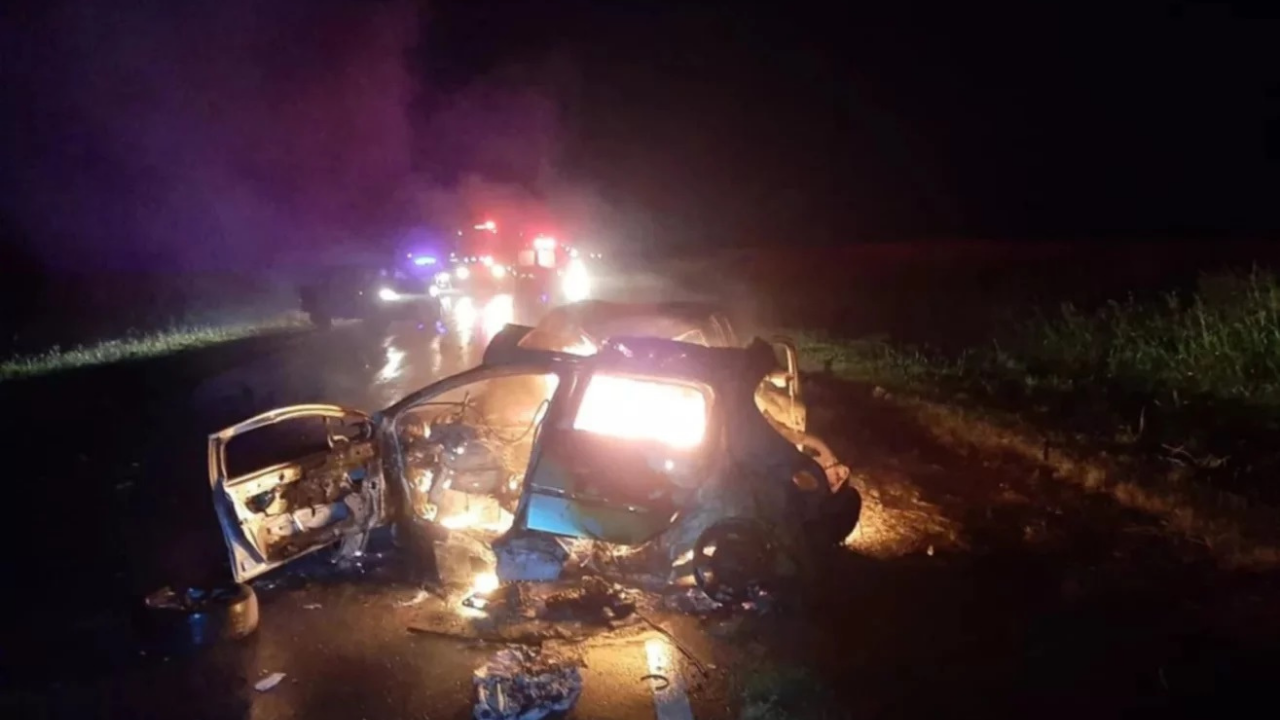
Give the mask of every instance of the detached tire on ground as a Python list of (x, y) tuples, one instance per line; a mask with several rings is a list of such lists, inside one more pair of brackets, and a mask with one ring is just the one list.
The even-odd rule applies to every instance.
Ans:
[(851, 483), (847, 483), (836, 490), (824, 505), (821, 520), (816, 529), (818, 533), (817, 540), (820, 544), (835, 547), (839, 547), (853, 533), (861, 519), (862, 501), (861, 495)]
[(242, 639), (254, 633), (259, 625), (259, 610), (257, 596), (249, 585), (239, 584), (225, 587), (206, 589), (162, 589), (146, 597), (140, 610), (139, 625), (144, 639), (154, 644), (173, 649), (210, 645), (218, 642)]

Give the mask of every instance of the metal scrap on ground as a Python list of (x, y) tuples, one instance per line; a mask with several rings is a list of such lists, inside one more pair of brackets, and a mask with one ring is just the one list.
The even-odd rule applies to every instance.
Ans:
[(287, 675), (282, 672), (275, 672), (259, 680), (254, 686), (255, 690), (262, 692), (267, 692), (278, 686)]
[(538, 720), (554, 712), (564, 712), (574, 705), (581, 693), (583, 685), (579, 667), (544, 658), (539, 651), (528, 648), (508, 648), (498, 652), (483, 666), (477, 669), (474, 676), (477, 697), (472, 716), (477, 720)]

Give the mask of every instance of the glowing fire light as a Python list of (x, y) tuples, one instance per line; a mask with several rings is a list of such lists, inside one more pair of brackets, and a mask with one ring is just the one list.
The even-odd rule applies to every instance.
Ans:
[(463, 599), (461, 605), (471, 611), (483, 614), (489, 602), (487, 596), (497, 590), (501, 584), (495, 573), (479, 573), (474, 577), (471, 589)]
[(677, 448), (693, 448), (703, 441), (706, 423), (706, 397), (693, 386), (600, 374), (591, 378), (574, 422), (574, 429), (620, 438), (652, 440)]
[(448, 529), (454, 530), (468, 528), (477, 524), (479, 520), (478, 514), (472, 512), (468, 512), (441, 519), (439, 524)]
[(438, 520), (439, 524), (443, 527), (450, 530), (463, 530), (461, 529), (495, 532), (505, 532), (513, 524), (514, 516), (504, 509), (499, 509), (495, 515), (491, 513), (488, 517), (475, 510), (470, 510), (445, 517)]
[(496, 574), (492, 573), (480, 573), (475, 576), (472, 587), (472, 594), (477, 595), (486, 595), (497, 590), (500, 584)]

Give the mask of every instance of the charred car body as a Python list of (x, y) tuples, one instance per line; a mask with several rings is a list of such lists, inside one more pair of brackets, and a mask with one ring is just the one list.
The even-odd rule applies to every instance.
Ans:
[[(398, 535), (434, 539), (462, 532), (481, 538), (496, 550), (498, 576), (504, 580), (551, 579), (554, 575), (531, 577), (527, 565), (503, 563), (513, 553), (542, 553), (544, 568), (565, 561), (568, 540), (649, 549), (668, 564), (689, 557), (694, 576), (707, 592), (724, 597), (745, 591), (752, 562), (780, 548), (802, 556), (843, 540), (857, 524), (861, 501), (847, 474), (821, 442), (807, 434), (793, 366), (779, 366), (778, 345), (794, 360), (791, 345), (754, 340), (744, 347), (720, 346), (656, 337), (613, 335), (588, 354), (557, 348), (549, 329), (510, 325), (491, 341), (480, 366), (426, 387), (372, 417), (334, 406), (296, 406), (272, 411), (210, 436), (208, 452), (212, 493), (237, 582), (244, 582), (316, 550), (336, 545), (343, 555), (360, 553), (374, 528), (394, 524)], [(336, 427), (326, 449), (301, 460), (230, 474), (226, 452), (233, 439), (264, 427), (301, 418), (320, 418)], [(634, 327), (646, 316), (681, 314), (652, 307), (632, 314)]]

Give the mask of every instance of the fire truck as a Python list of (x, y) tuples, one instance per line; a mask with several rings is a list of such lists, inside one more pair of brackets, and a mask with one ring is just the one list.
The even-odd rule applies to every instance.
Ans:
[(557, 304), (585, 299), (591, 295), (591, 280), (584, 260), (575, 249), (550, 233), (501, 229), (496, 221), (490, 219), (476, 224), (468, 230), (458, 230), (458, 240), (450, 256), (448, 267), (436, 274), (434, 294), (460, 294), (472, 296), (482, 296), (500, 293), (511, 293), (524, 299), (535, 298), (543, 303)]

